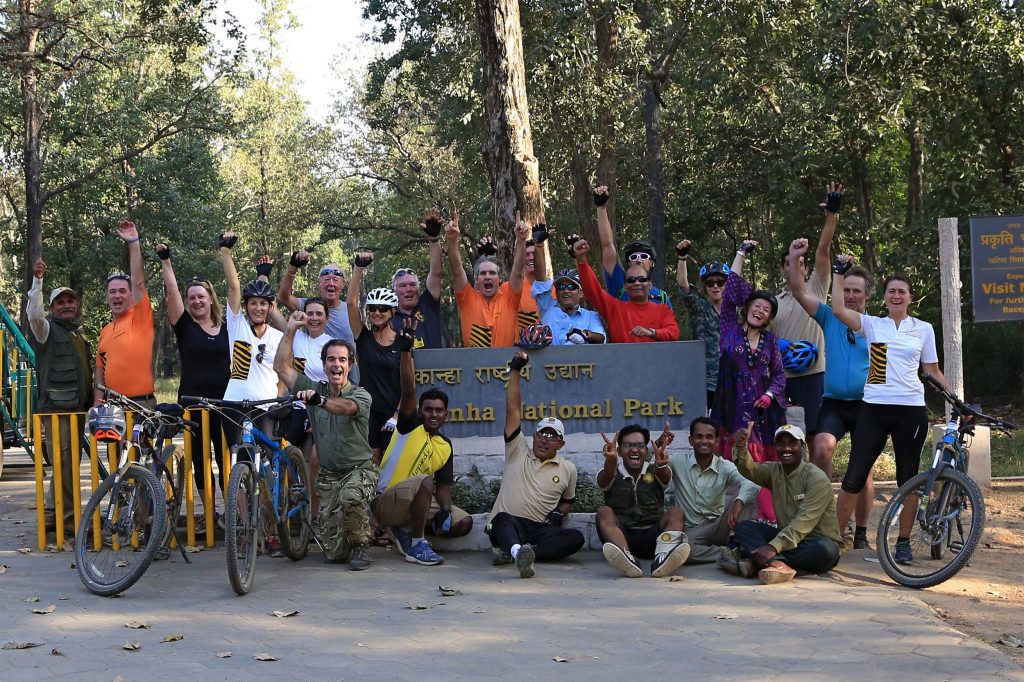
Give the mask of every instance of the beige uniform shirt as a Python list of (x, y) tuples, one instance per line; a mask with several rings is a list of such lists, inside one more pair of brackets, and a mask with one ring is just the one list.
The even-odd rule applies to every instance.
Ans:
[(544, 522), (548, 513), (554, 509), (562, 500), (575, 500), (577, 473), (575, 465), (558, 455), (543, 462), (536, 458), (521, 431), (505, 445), (505, 466), (498, 495), (488, 519), (488, 524), (499, 511), (540, 522)]
[[(824, 372), (825, 368), (824, 333), (812, 316), (808, 315), (796, 298), (787, 291), (783, 291), (777, 297), (779, 312), (770, 325), (770, 330), (779, 338), (791, 341), (808, 340), (818, 347), (818, 357), (808, 370), (801, 373), (785, 372), (787, 378), (809, 375)], [(807, 283), (807, 291), (823, 303), (827, 302), (831, 278), (820, 279), (813, 271)]]

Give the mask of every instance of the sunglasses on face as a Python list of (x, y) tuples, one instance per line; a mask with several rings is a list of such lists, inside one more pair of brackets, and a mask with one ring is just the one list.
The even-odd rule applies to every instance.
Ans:
[(107, 276), (106, 281), (108, 283), (114, 280), (120, 279), (128, 282), (132, 281), (129, 275), (124, 273), (114, 273)]
[(334, 268), (323, 268), (318, 275), (322, 277), (327, 276), (333, 276), (342, 277), (343, 273), (340, 269)]
[(575, 291), (580, 289), (577, 285), (570, 283), (561, 283), (556, 286), (558, 291)]
[(649, 277), (645, 276), (629, 276), (625, 278), (626, 283), (632, 284), (633, 283), (645, 283), (649, 282)]
[(631, 262), (642, 262), (647, 261), (651, 259), (651, 255), (647, 253), (641, 252), (637, 252), (629, 255), (627, 259)]
[(376, 305), (367, 305), (366, 310), (370, 313), (387, 313), (392, 311), (392, 308), (390, 306)]
[(856, 338), (854, 334), (851, 329), (847, 328), (846, 333), (847, 340), (850, 345), (856, 345)]
[(642, 442), (632, 443), (625, 443), (625, 442), (621, 444), (622, 449), (627, 451), (634, 450), (642, 450), (647, 448), (647, 444)]
[(552, 441), (557, 440), (561, 437), (559, 435), (554, 433), (541, 431), (534, 434), (536, 438), (547, 441)]
[(264, 358), (266, 349), (266, 344), (259, 344), (257, 348), (258, 348), (258, 352), (255, 358), (255, 362), (258, 364), (261, 364)]
[(709, 288), (713, 287), (717, 288), (724, 287), (726, 281), (717, 279), (715, 280), (706, 280), (705, 286)]
[(403, 276), (411, 276), (415, 277), (416, 275), (415, 271), (410, 268), (400, 268), (396, 270), (392, 278), (392, 281), (396, 279)]

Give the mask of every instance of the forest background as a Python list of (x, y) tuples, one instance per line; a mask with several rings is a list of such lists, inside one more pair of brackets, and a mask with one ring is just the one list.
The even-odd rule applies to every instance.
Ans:
[[(560, 236), (577, 231), (597, 242), (591, 185), (612, 186), (612, 212), (618, 243), (649, 239), (660, 251), (656, 283), (676, 292), (673, 245), (682, 238), (694, 240), (694, 261), (728, 260), (742, 238), (761, 243), (745, 273), (763, 288), (781, 289), (777, 254), (794, 237), (818, 238), (824, 185), (834, 179), (848, 188), (833, 251), (851, 252), (878, 274), (904, 269), (916, 283), (917, 314), (942, 330), (936, 220), (960, 218), (965, 386), (968, 397), (1019, 402), (1024, 395), (1024, 323), (972, 323), (967, 217), (1024, 213), (1024, 171), (1018, 151), (1024, 138), (1024, 6), (1011, 0), (930, 1), (856, 0), (593, 2), (577, 0), (361, 0), (373, 52), (366, 69), (339, 69), (330, 116), (313, 117), (280, 57), (280, 39), (294, 22), (287, 0), (260, 0), (261, 19), (249, 33), (230, 15), (231, 3), (212, 0), (0, 0), (0, 301), (19, 319), (32, 262), (41, 254), (49, 265), (46, 287), (66, 285), (84, 293), (85, 322), (93, 339), (108, 318), (102, 295), (105, 275), (126, 265), (115, 225), (125, 215), (140, 224), (159, 327), (156, 358), (161, 375), (174, 375), (176, 364), (153, 247), (160, 240), (171, 242), (178, 279), (204, 274), (225, 291), (214, 236), (226, 228), (240, 232), (239, 259), (249, 263), (266, 252), (279, 259), (275, 281), (293, 249), (312, 248), (315, 262), (346, 262), (356, 246), (372, 246), (378, 256), (366, 286), (386, 285), (399, 265), (426, 271), (426, 240), (418, 225), (426, 208), (459, 209), (467, 251), (486, 233), (508, 250), (512, 210), (519, 206), (530, 221), (543, 218)], [(556, 268), (570, 265), (557, 237), (552, 248)], [(315, 272), (302, 271), (297, 290), (313, 289)], [(444, 306), (455, 309), (447, 283)]]

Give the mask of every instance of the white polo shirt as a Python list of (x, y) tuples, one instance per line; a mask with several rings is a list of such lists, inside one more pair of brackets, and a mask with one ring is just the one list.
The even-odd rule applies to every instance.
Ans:
[(924, 387), (918, 376), (921, 364), (938, 362), (933, 325), (909, 316), (897, 327), (891, 318), (861, 314), (861, 332), (869, 344), (869, 368), (863, 398), (866, 403), (888, 405), (925, 406)]

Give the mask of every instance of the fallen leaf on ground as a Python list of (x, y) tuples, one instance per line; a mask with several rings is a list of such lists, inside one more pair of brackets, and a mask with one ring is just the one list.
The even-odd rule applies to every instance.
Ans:
[(178, 633), (174, 633), (166, 636), (160, 641), (163, 643), (174, 642), (179, 641), (183, 639), (183, 634)]
[(222, 652), (217, 652), (216, 655), (219, 658), (228, 658), (232, 656), (232, 652), (230, 651), (220, 651)]
[(683, 581), (683, 577), (673, 575), (668, 578), (668, 582), (678, 582)]
[(64, 656), (64, 653), (58, 648), (53, 648), (50, 653), (51, 655), (56, 656)]
[(6, 573), (9, 567), (7, 565), (1, 564), (0, 565), (0, 574), (2, 574)]
[(1008, 634), (1004, 634), (997, 642), (1008, 646), (1015, 647), (1024, 647), (1024, 641), (1014, 636)]
[(130, 651), (137, 651), (141, 649), (141, 642), (127, 642), (122, 645), (122, 649)]
[(119, 568), (126, 568), (128, 565), (127, 561), (124, 560), (120, 560), (116, 562), (115, 566)]
[(186, 553), (190, 554), (202, 552), (203, 548), (199, 546), (186, 545), (184, 549)]
[(438, 589), (439, 589), (441, 596), (449, 597), (450, 596), (462, 595), (462, 591), (455, 588), (444, 586), (439, 585)]
[(560, 656), (554, 656), (552, 660), (556, 662), (563, 663), (567, 662), (572, 659)]
[(474, 610), (473, 613), (476, 614), (481, 614), (486, 613), (486, 611), (482, 609), (478, 610)]
[(51, 604), (49, 606), (41, 608), (36, 608), (32, 609), (32, 613), (42, 615), (44, 615), (52, 613), (56, 610), (56, 606)]
[(299, 614), (298, 610), (287, 611), (279, 610), (274, 610), (271, 614), (279, 618), (285, 618), (294, 616)]
[(23, 601), (27, 603), (36, 603), (40, 601), (41, 600), (37, 597), (25, 597)]
[(863, 557), (864, 561), (875, 563), (880, 563), (880, 560), (876, 557)]
[(44, 645), (44, 642), (6, 642), (1, 648), (4, 650), (16, 650), (33, 648)]
[(133, 620), (131, 620), (124, 623), (124, 627), (132, 629), (147, 629), (151, 627), (149, 623)]
[(58, 600), (68, 600), (70, 599), (69, 595), (59, 595), (58, 598)]
[(407, 602), (407, 607), (411, 610), (426, 610), (432, 608), (428, 605), (410, 602)]
[(125, 682), (123, 677), (120, 675), (116, 675), (112, 682)]
[(262, 661), (278, 661), (278, 658), (268, 653), (264, 652), (259, 652), (253, 655), (255, 660)]
[(732, 613), (720, 613), (713, 617), (716, 619), (734, 619), (738, 618), (738, 614)]
[(27, 547), (22, 547), (17, 550), (19, 554), (27, 554), (31, 553), (31, 549)]

